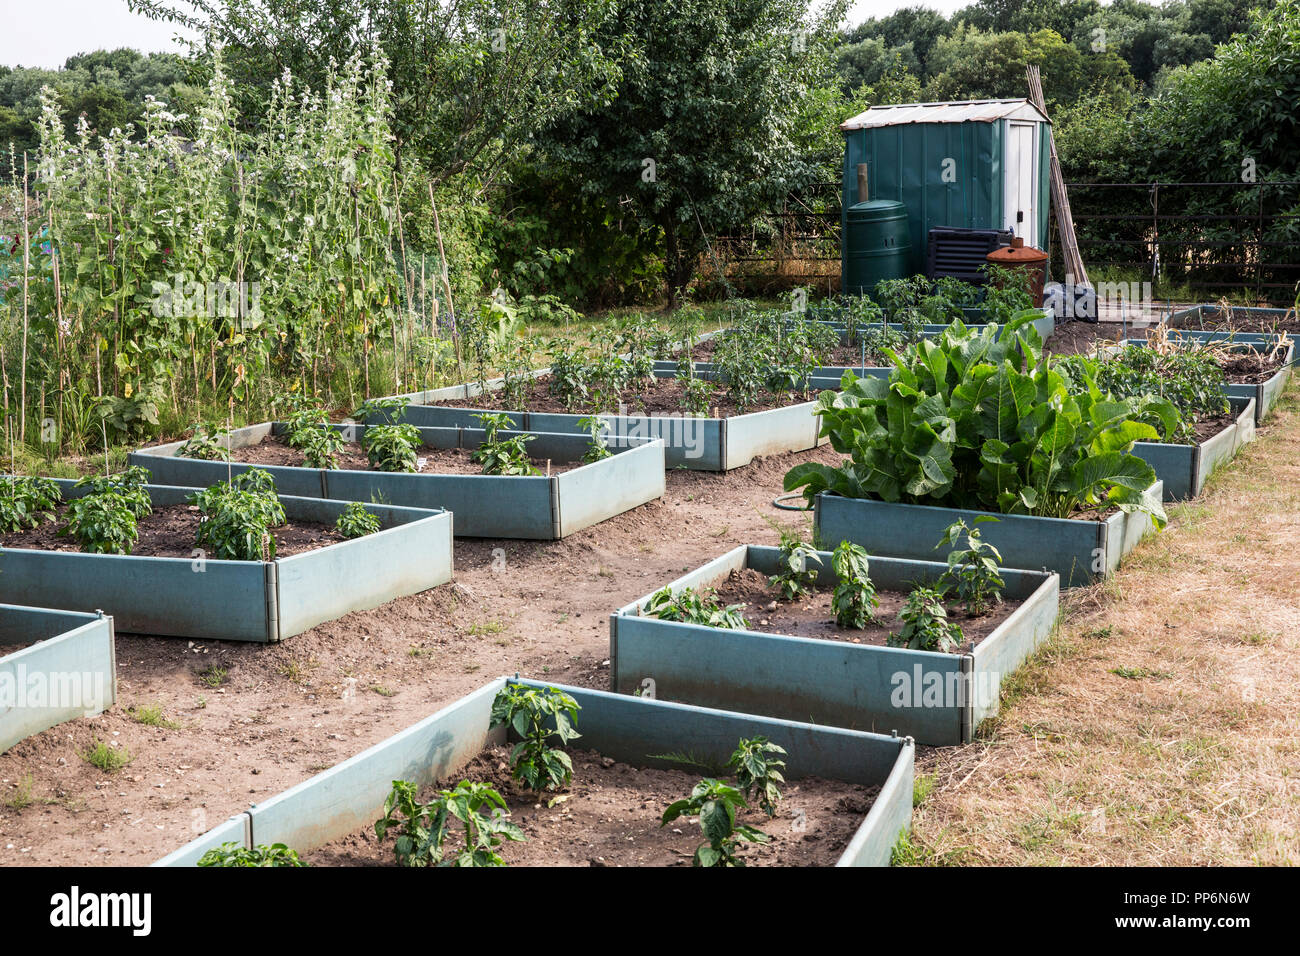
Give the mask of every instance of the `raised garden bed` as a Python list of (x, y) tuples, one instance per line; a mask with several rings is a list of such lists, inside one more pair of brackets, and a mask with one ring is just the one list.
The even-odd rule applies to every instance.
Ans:
[[(452, 517), (449, 512), (368, 503), (365, 509), (380, 521), (381, 531), (349, 540), (327, 540), (323, 528), (310, 549), (283, 553), (267, 562), (205, 559), (191, 548), (182, 556), (96, 554), (25, 547), (20, 543), (7, 543), (0, 553), (0, 598), (83, 611), (105, 609), (123, 632), (199, 639), (276, 642), (300, 633), (320, 623), (446, 583), (452, 578)], [(346, 507), (344, 502), (282, 495), (280, 500), (291, 523), (307, 529), (333, 524)], [(176, 515), (196, 487), (146, 485), (155, 512)], [(69, 480), (58, 480), (65, 501), (88, 493)], [(223, 466), (211, 481), (225, 479)]]
[[(1228, 378), (1223, 390), (1230, 399), (1253, 399), (1255, 403), (1255, 424), (1260, 426), (1270, 413), (1289, 381), (1294, 360), (1295, 342), (1289, 342), (1284, 350), (1273, 359), (1262, 353), (1271, 352), (1278, 342), (1279, 336), (1267, 334), (1231, 333), (1190, 330), (1176, 330), (1168, 333), (1170, 337), (1202, 344), (1215, 344), (1240, 355), (1240, 360), (1232, 360), (1224, 367)], [(1130, 339), (1122, 343), (1126, 345), (1147, 345), (1144, 340)]]
[[(829, 609), (807, 614), (800, 605), (829, 605), (824, 592), (837, 584), (829, 552), (820, 552), (818, 599), (744, 609), (752, 629), (729, 629), (664, 620), (644, 612), (650, 594), (610, 615), (610, 662), (612, 690), (626, 695), (652, 687), (658, 698), (877, 732), (903, 733), (924, 744), (945, 745), (968, 742), (981, 720), (998, 712), (1000, 684), (1052, 631), (1058, 611), (1059, 579), (1054, 573), (1003, 570), (1005, 602), (983, 619), (955, 618), (973, 640), (952, 653), (884, 646), (881, 627), (859, 632), (837, 628)], [(735, 581), (745, 575), (771, 575), (780, 570), (780, 549), (743, 545), (671, 583), (674, 594), (686, 588), (716, 587), (720, 604), (733, 604)], [(880, 594), (882, 616), (888, 616), (914, 586), (933, 584), (947, 567), (943, 563), (870, 557), (870, 576)], [(784, 629), (777, 616), (789, 618)]]
[[(631, 803), (626, 807), (607, 802), (605, 815), (619, 817), (618, 834), (595, 849), (573, 847), (565, 829), (563, 806), (535, 810), (536, 797), (518, 807), (514, 822), (525, 825), (530, 842), (541, 844), (519, 854), (526, 863), (571, 862), (577, 853), (606, 865), (639, 864), (642, 851), (626, 834), (644, 827), (647, 842), (669, 836), (658, 831), (660, 807), (653, 789), (634, 803), (636, 774), (651, 770), (690, 773), (693, 781), (708, 773), (664, 757), (681, 753), (705, 765), (723, 765), (740, 738), (763, 735), (787, 750), (785, 775), (792, 791), (807, 777), (837, 784), (823, 789), (810, 780), (809, 791), (840, 794), (878, 788), (869, 808), (860, 796), (851, 807), (822, 806), (822, 816), (841, 816), (845, 810), (862, 816), (841, 850), (823, 846), (819, 863), (841, 865), (887, 865), (896, 840), (910, 828), (914, 747), (911, 740), (560, 686), (580, 704), (577, 727), (582, 736), (572, 747), (576, 772), (568, 800), (579, 803), (586, 799), (581, 783), (584, 763), (609, 761), (620, 784), (617, 795)], [(374, 840), (372, 827), (395, 780), (409, 780), (423, 789), (436, 783), (451, 786), (469, 773), (500, 774), (499, 767), (486, 772), (482, 755), (506, 743), (504, 728), (491, 728), (492, 703), (509, 679), (499, 678), (427, 718), (354, 757), (250, 809), (159, 861), (156, 865), (192, 865), (208, 850), (230, 841), (249, 847), (282, 843), (319, 862), (339, 862), (339, 846), (317, 857), (314, 852), (338, 840), (344, 848)], [(687, 860), (699, 838), (683, 818), (674, 859)], [(560, 828), (536, 835), (522, 817), (560, 822)], [(543, 690), (547, 684), (517, 679), (509, 682)], [(501, 852), (509, 864), (512, 851), (527, 844), (507, 844)], [(392, 837), (381, 849), (392, 859)], [(808, 813), (806, 826), (816, 826), (818, 816)], [(595, 815), (580, 808), (574, 814), (589, 819)], [(589, 843), (599, 834), (588, 831), (582, 837)], [(676, 777), (658, 778), (661, 785)]]
[[(527, 449), (538, 463), (552, 462), (550, 476), (502, 476), (465, 473), (469, 449), (477, 448), (485, 437), (482, 429), (451, 422), (447, 426), (419, 428), (431, 460), (422, 473), (379, 472), (360, 468), (318, 469), (282, 464), (259, 465), (272, 475), (282, 493), (343, 501), (380, 501), (401, 507), (443, 509), (454, 512), (457, 536), (556, 540), (661, 496), (665, 489), (663, 444), (640, 438), (609, 437), (610, 457), (586, 465), (580, 461), (591, 445), (586, 434), (531, 433), (536, 436)], [(129, 462), (147, 468), (157, 483), (205, 487), (254, 465), (176, 457), (182, 442), (143, 448), (131, 454)], [(220, 440), (236, 457), (268, 460), (288, 449), (273, 440), (285, 427), (280, 423), (264, 423), (235, 430)], [(333, 426), (355, 441), (364, 437), (366, 426)], [(428, 473), (441, 462), (460, 473)], [(343, 459), (357, 463), (355, 451)]]
[[(998, 520), (979, 525), (985, 541), (1000, 550), (1003, 567), (1054, 572), (1060, 576), (1062, 588), (1091, 584), (1118, 568), (1123, 557), (1154, 529), (1150, 513), (1115, 510), (1103, 517), (1057, 518), (1019, 515), (844, 497), (823, 492), (816, 496), (814, 522), (819, 541), (851, 541), (864, 547), (870, 554), (926, 561), (947, 556), (933, 547), (951, 524), (962, 519), (969, 525), (982, 516)], [(1162, 501), (1164, 483), (1157, 481), (1144, 492), (1147, 499)]]
[(1136, 442), (1131, 452), (1152, 466), (1164, 485), (1164, 501), (1192, 499), (1202, 492), (1210, 475), (1222, 465), (1232, 460), (1243, 445), (1255, 438), (1255, 398), (1234, 398), (1229, 399), (1232, 409), (1229, 421), (1214, 434), (1194, 444), (1154, 442)]
[(0, 754), (27, 737), (68, 720), (98, 714), (116, 701), (114, 619), (101, 613), (89, 614), (4, 604), (0, 606)]
[[(601, 414), (608, 423), (610, 444), (659, 440), (664, 444), (664, 467), (706, 471), (728, 471), (748, 464), (756, 457), (805, 450), (819, 445), (815, 402), (799, 400), (794, 404), (757, 411), (710, 417), (695, 417), (678, 410), (632, 414), (624, 407), (618, 414)], [(470, 427), (477, 424), (476, 416), (495, 404), (500, 411), (500, 402), (481, 400), (468, 404), (480, 394), (475, 385), (464, 385), (400, 396), (410, 401), (403, 420), (424, 428)], [(586, 437), (587, 429), (580, 423), (585, 415), (554, 411), (509, 411), (512, 420), (520, 430)], [(655, 370), (656, 378), (671, 379), (676, 372)], [(383, 420), (376, 416), (371, 423)]]

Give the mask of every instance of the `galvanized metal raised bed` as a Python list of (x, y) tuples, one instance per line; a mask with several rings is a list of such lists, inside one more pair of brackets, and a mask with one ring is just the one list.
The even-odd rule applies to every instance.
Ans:
[[(580, 746), (637, 766), (680, 769), (680, 765), (651, 756), (690, 752), (703, 761), (724, 763), (740, 738), (762, 734), (788, 751), (785, 775), (790, 780), (811, 776), (881, 788), (873, 806), (836, 864), (842, 866), (888, 865), (893, 845), (911, 826), (914, 743), (909, 739), (747, 715), (558, 685), (579, 702)], [(556, 686), (529, 680), (498, 678), (406, 730), (242, 813), (155, 863), (160, 866), (193, 865), (207, 851), (231, 840), (247, 847), (283, 843), (303, 854), (367, 826), (379, 818), (392, 781), (402, 779), (424, 786), (451, 779), (485, 747), (505, 742), (504, 728), (490, 729), (492, 701), (508, 682), (540, 688)]]
[(1202, 492), (1208, 479), (1219, 467), (1233, 459), (1242, 446), (1255, 439), (1255, 406), (1254, 399), (1230, 398), (1230, 404), (1236, 416), (1234, 421), (1215, 435), (1198, 444), (1136, 442), (1131, 453), (1150, 464), (1164, 485), (1164, 500), (1171, 501), (1196, 497)]
[[(665, 491), (663, 442), (645, 439), (609, 437), (611, 457), (551, 476), (507, 476), (420, 474), (225, 463), (176, 457), (180, 442), (140, 449), (129, 456), (130, 463), (146, 467), (158, 483), (206, 486), (225, 479), (229, 471), (240, 472), (256, 466), (270, 472), (283, 493), (348, 501), (378, 501), (407, 507), (445, 509), (454, 513), (457, 536), (557, 540), (661, 496)], [(536, 438), (528, 446), (529, 455), (559, 462), (580, 461), (591, 445), (585, 433), (558, 434), (530, 431)], [(439, 427), (420, 427), (421, 439), (432, 448), (475, 448), (483, 442), (484, 430), (457, 423)], [(234, 448), (252, 445), (283, 429), (283, 423), (264, 423), (234, 430), (224, 441)], [(358, 440), (364, 436), (365, 426), (334, 426)], [(517, 432), (501, 432), (503, 438)]]
[[(0, 599), (85, 611), (103, 608), (115, 618), (116, 627), (124, 632), (201, 639), (274, 643), (356, 610), (365, 610), (452, 580), (452, 516), (449, 512), (367, 503), (366, 509), (381, 522), (380, 532), (266, 562), (139, 556), (47, 551), (7, 547), (0, 554)], [(280, 498), (288, 518), (333, 524), (347, 505), (342, 502), (284, 495)], [(147, 485), (154, 507), (183, 504), (195, 488)], [(65, 500), (87, 493), (68, 480), (59, 481)]]
[[(601, 414), (609, 424), (609, 442), (663, 441), (665, 467), (707, 471), (727, 471), (749, 464), (755, 457), (799, 451), (817, 447), (820, 422), (815, 403), (811, 401), (785, 407), (727, 417), (695, 417), (685, 414)], [(476, 418), (484, 409), (429, 405), (424, 403), (461, 400), (478, 393), (471, 384), (401, 396), (410, 400), (403, 420), (422, 427), (445, 428), (477, 424)], [(586, 436), (586, 428), (578, 423), (586, 416), (578, 414), (506, 411), (520, 430)], [(672, 373), (655, 371), (658, 378), (672, 377)]]
[[(69, 720), (99, 714), (116, 701), (114, 618), (101, 613), (89, 614), (0, 603), (0, 754), (27, 737)], [(30, 645), (14, 650), (14, 645)]]
[[(864, 547), (869, 553), (925, 561), (947, 558), (934, 548), (948, 526), (962, 518), (969, 526), (976, 518), (988, 516), (999, 520), (980, 525), (982, 538), (1000, 550), (1003, 567), (1054, 572), (1060, 576), (1062, 588), (1091, 584), (1118, 568), (1122, 558), (1154, 529), (1150, 514), (1116, 512), (1101, 520), (1010, 515), (962, 509), (848, 498), (823, 492), (816, 497), (814, 524), (819, 541), (849, 540)], [(1153, 501), (1162, 501), (1163, 485), (1158, 480), (1144, 493)]]
[[(993, 633), (961, 655), (670, 622), (641, 614), (650, 594), (620, 609), (610, 617), (611, 688), (620, 694), (652, 689), (658, 698), (868, 731), (905, 734), (923, 744), (948, 745), (969, 742), (980, 721), (998, 712), (1000, 683), (1053, 631), (1059, 605), (1059, 577), (1051, 573), (1004, 570), (1005, 597), (1023, 603)], [(719, 585), (734, 570), (750, 568), (769, 576), (779, 571), (779, 549), (743, 545), (671, 583), (673, 591)], [(934, 582), (947, 567), (935, 562), (870, 557), (870, 576), (877, 589), (902, 590)], [(821, 552), (818, 585), (836, 585), (829, 552)]]

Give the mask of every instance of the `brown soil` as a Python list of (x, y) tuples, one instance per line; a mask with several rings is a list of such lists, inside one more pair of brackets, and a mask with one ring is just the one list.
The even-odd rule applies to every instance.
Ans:
[(1211, 418), (1196, 420), (1193, 425), (1194, 442), (1199, 444), (1204, 442), (1218, 434), (1236, 422), (1236, 416), (1230, 412)]
[[(782, 521), (808, 534), (811, 516), (773, 509), (788, 469), (807, 460), (837, 465), (842, 457), (824, 445), (815, 450), (761, 459), (727, 474), (671, 470), (664, 497), (559, 541), (457, 540), (455, 583), (323, 624), (278, 645), (201, 642), (117, 634), (118, 703), (103, 715), (62, 724), (0, 753), (0, 865), (137, 865), (151, 862), (227, 818), (393, 735), (501, 674), (515, 674), (603, 690), (609, 687), (608, 613), (740, 544), (778, 544), (778, 536), (767, 520)], [(134, 758), (127, 767), (111, 775), (93, 768), (78, 756), (98, 740), (115, 743)], [(128, 709), (159, 706), (177, 728), (144, 726), (130, 719)], [(6, 805), (30, 773), (33, 803), (19, 811)]]
[[(877, 592), (879, 606), (876, 611), (877, 623), (861, 630), (841, 628), (835, 624), (831, 590), (819, 589), (806, 598), (791, 602), (777, 601), (777, 593), (762, 573), (749, 568), (731, 572), (726, 580), (717, 590), (716, 599), (723, 605), (744, 604), (748, 629), (765, 633), (882, 646), (886, 646), (888, 637), (904, 626), (899, 615), (908, 593), (883, 590)], [(1004, 601), (977, 618), (967, 617), (960, 606), (949, 606), (950, 619), (962, 628), (963, 638), (955, 653), (964, 653), (971, 643), (978, 644), (987, 637), (1020, 606), (1020, 601)]]
[[(286, 444), (278, 436), (267, 436), (257, 444), (236, 448), (231, 455), (231, 461), (264, 465), (306, 467), (303, 452)], [(472, 458), (473, 449), (438, 449), (422, 446), (418, 452), (419, 459), (424, 459), (418, 473), (426, 474), (482, 475), (482, 466)], [(339, 470), (372, 470), (369, 462), (359, 443), (347, 443), (336, 456)], [(581, 467), (583, 462), (552, 462), (549, 466), (551, 475)], [(542, 475), (547, 473), (548, 463), (545, 459), (529, 459)]]
[(1224, 370), (1230, 382), (1240, 384), (1261, 384), (1276, 374), (1282, 363), (1284, 356), (1281, 352), (1273, 353), (1267, 352), (1247, 351), (1228, 353), (1219, 359), (1219, 364)]
[[(683, 414), (683, 386), (673, 378), (656, 378), (643, 381), (623, 392), (619, 399), (628, 414)], [(764, 394), (762, 401), (741, 411), (730, 398), (724, 387), (719, 386), (710, 397), (710, 416), (727, 417), (778, 408), (810, 401), (800, 393)], [(571, 409), (549, 391), (551, 376), (545, 375), (530, 384), (523, 410), (541, 413), (602, 414), (618, 414), (617, 408), (599, 409), (589, 406)], [(435, 406), (483, 409), (504, 409), (504, 400), (497, 391), (483, 396), (428, 403)]]
[[(555, 793), (541, 797), (523, 789), (509, 776), (509, 749), (497, 746), (479, 755), (455, 779), (441, 782), (447, 788), (462, 779), (491, 783), (507, 800), (512, 821), (524, 831), (526, 842), (505, 842), (498, 852), (511, 866), (690, 866), (695, 848), (704, 841), (695, 818), (683, 817), (661, 828), (662, 811), (673, 801), (686, 797), (701, 777), (722, 773), (698, 768), (671, 770), (637, 768), (590, 751), (571, 751), (575, 771), (571, 787), (551, 806)], [(770, 819), (754, 805), (739, 820), (763, 831), (773, 839), (767, 845), (743, 844), (740, 854), (750, 866), (831, 866), (843, 851), (873, 803), (878, 789), (807, 777), (784, 785), (776, 817)], [(394, 866), (393, 837), (380, 844), (370, 826), (304, 856), (306, 861), (315, 866)]]
[[(137, 520), (138, 539), (131, 553), (136, 556), (184, 558), (191, 559), (195, 546), (195, 536), (200, 517), (198, 509), (187, 504), (156, 508), (150, 515)], [(273, 529), (277, 557), (284, 557), (317, 549), (346, 540), (332, 526), (310, 521), (291, 520), (285, 527)], [(64, 524), (67, 505), (59, 509), (55, 520), (44, 523), (37, 528), (3, 535), (0, 539), (0, 548), (77, 552), (83, 549), (71, 538), (58, 535), (58, 531)]]

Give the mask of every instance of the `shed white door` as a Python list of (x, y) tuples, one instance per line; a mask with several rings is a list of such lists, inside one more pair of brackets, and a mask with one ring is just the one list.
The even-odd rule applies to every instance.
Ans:
[(1010, 122), (1007, 129), (1006, 178), (1004, 186), (1006, 227), (1012, 230), (1015, 235), (1024, 239), (1026, 246), (1038, 247), (1036, 202), (1038, 193), (1038, 152), (1036, 146), (1037, 124), (1031, 123)]

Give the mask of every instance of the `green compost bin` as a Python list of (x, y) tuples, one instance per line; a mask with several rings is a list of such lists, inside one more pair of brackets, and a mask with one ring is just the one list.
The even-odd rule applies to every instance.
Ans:
[(843, 243), (842, 292), (849, 295), (872, 294), (877, 283), (884, 279), (894, 279), (907, 277), (912, 248), (906, 207), (900, 201), (879, 199), (855, 204), (848, 209)]

